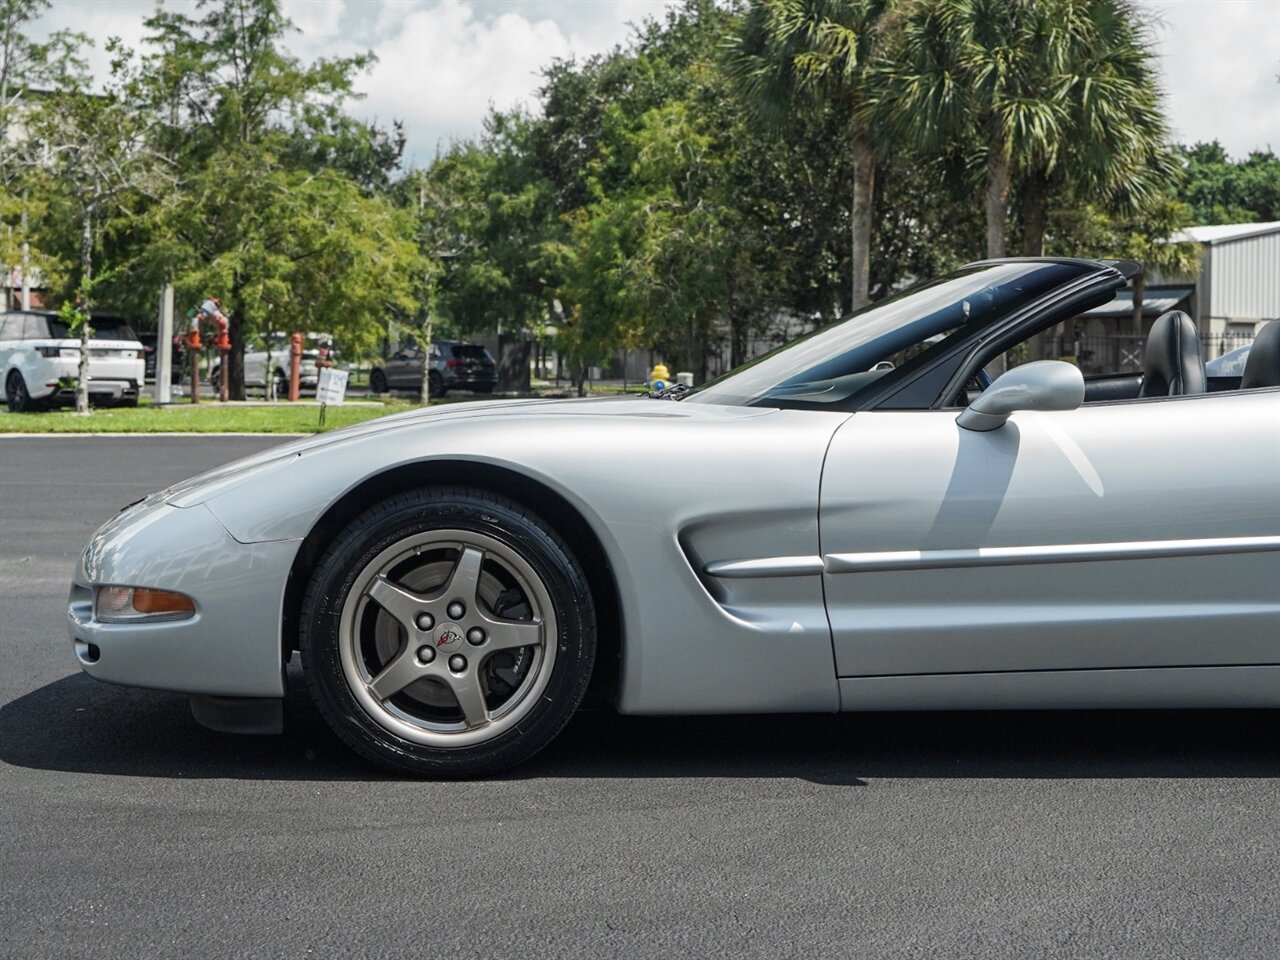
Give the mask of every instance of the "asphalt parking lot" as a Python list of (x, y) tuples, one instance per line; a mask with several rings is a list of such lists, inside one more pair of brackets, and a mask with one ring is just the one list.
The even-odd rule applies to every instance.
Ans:
[(201, 470), (281, 441), (277, 438), (0, 438), (0, 956), (5, 957), (1033, 957), (1280, 957), (1280, 719), (1275, 712), (929, 714), (751, 718), (622, 718), (600, 712), (579, 716), (551, 749), (507, 777), (468, 783), (417, 782), (385, 775), (346, 751), (319, 719), (294, 673), (282, 737), (246, 738), (211, 733), (193, 723), (183, 697), (98, 685), (77, 669), (64, 628), (66, 590), (75, 558), (94, 528), (128, 500)]

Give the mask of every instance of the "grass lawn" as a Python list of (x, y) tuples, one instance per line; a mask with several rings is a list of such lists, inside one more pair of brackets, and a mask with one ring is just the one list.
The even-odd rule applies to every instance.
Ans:
[(144, 397), (142, 405), (135, 408), (98, 408), (87, 417), (76, 416), (70, 408), (33, 413), (15, 414), (0, 408), (0, 433), (170, 433), (174, 432), (289, 433), (315, 433), (410, 409), (417, 405), (406, 401), (390, 401), (374, 406), (329, 406), (324, 427), (319, 426), (319, 406), (282, 403), (265, 406), (224, 405), (210, 399), (197, 405), (186, 403), (163, 407), (151, 406)]
[[(89, 417), (78, 417), (70, 407), (32, 413), (12, 414), (0, 402), (0, 433), (259, 433), (301, 434), (321, 432), (418, 407), (416, 400), (402, 396), (374, 398), (376, 405), (343, 405), (329, 407), (323, 428), (319, 422), (319, 407), (311, 403), (295, 405), (284, 402), (261, 405), (222, 404), (210, 398), (197, 405), (182, 401), (162, 407), (153, 405), (149, 396), (143, 396), (137, 408), (95, 408)], [(630, 384), (625, 391), (617, 384), (588, 384), (588, 395), (644, 394), (648, 388)], [(535, 383), (535, 394), (574, 396), (576, 392), (570, 384), (549, 384)], [(433, 399), (431, 406), (482, 399), (479, 394), (451, 393), (442, 399)]]

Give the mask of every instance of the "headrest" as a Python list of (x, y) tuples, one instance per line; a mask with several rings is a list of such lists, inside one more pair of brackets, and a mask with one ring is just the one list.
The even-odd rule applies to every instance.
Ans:
[(1206, 379), (1196, 324), (1183, 311), (1170, 311), (1158, 317), (1148, 335), (1144, 359), (1144, 374), (1139, 396), (1145, 397), (1199, 394), (1206, 392)]
[(1240, 383), (1240, 389), (1280, 386), (1280, 320), (1271, 320), (1258, 332), (1250, 349)]

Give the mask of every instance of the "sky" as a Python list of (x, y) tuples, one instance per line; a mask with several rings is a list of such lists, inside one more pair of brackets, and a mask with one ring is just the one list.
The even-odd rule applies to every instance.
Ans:
[[(541, 69), (556, 59), (585, 58), (629, 41), (633, 25), (662, 14), (668, 0), (284, 0), (285, 11), (298, 29), (286, 45), (303, 60), (371, 51), (378, 61), (356, 84), (364, 98), (352, 105), (353, 114), (388, 125), (394, 119), (404, 121), (407, 137), (406, 162), (423, 167), (453, 139), (478, 135), (489, 106), (536, 108)], [(1173, 134), (1179, 142), (1219, 140), (1231, 156), (1242, 159), (1252, 149), (1280, 150), (1280, 0), (1138, 0), (1157, 20), (1154, 35)], [(115, 35), (134, 47), (142, 45), (142, 20), (155, 8), (154, 0), (54, 0), (32, 33), (68, 28), (83, 31), (98, 42), (89, 62), (96, 75), (106, 72), (105, 39)], [(193, 0), (163, 0), (167, 9), (191, 9)]]

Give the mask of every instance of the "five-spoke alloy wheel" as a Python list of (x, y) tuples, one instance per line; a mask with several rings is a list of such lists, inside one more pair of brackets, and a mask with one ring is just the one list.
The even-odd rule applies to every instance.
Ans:
[(483, 492), (452, 488), (402, 493), (374, 507), (350, 524), (320, 561), (304, 602), (302, 649), (308, 681), (321, 712), (343, 739), (370, 758), (401, 770), (438, 775), (467, 775), (512, 765), (546, 745), (571, 716), (587, 687), (595, 648), (594, 610), (585, 577), (565, 543), (542, 521), (514, 502)]

